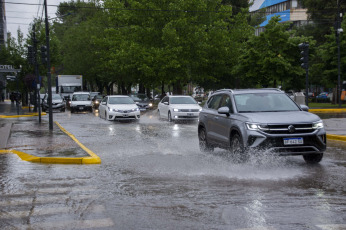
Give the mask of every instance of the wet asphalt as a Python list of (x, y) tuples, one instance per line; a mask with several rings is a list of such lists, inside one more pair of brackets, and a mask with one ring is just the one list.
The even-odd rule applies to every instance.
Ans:
[[(58, 122), (88, 148), (100, 156), (103, 162), (99, 165), (84, 165), (38, 164), (22, 161), (14, 154), (0, 154), (0, 229), (269, 229), (333, 229), (346, 229), (346, 194), (345, 187), (346, 159), (345, 155), (346, 143), (339, 141), (328, 141), (328, 147), (322, 162), (315, 166), (306, 165), (302, 157), (278, 157), (256, 153), (247, 163), (241, 163), (235, 159), (229, 158), (226, 151), (218, 149), (213, 154), (203, 154), (198, 150), (197, 123), (171, 123), (159, 119), (154, 111), (143, 114), (139, 122), (111, 122), (99, 118), (97, 113), (54, 113), (54, 120)], [(0, 125), (12, 121), (11, 135), (7, 143), (8, 147), (35, 152), (55, 156), (60, 149), (79, 149), (55, 124), (53, 132), (48, 131), (48, 117), (43, 115), (42, 124), (37, 124), (37, 117), (6, 119), (0, 119)], [(336, 133), (345, 123), (340, 124), (340, 118), (333, 118), (324, 124)]]

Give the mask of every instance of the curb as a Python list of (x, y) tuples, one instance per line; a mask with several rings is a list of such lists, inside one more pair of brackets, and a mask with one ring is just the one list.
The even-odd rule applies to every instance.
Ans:
[[(28, 113), (30, 114), (18, 115), (0, 115), (0, 118), (13, 118), (26, 117), (30, 117), (37, 116), (40, 114), (36, 113)], [(46, 115), (46, 113), (41, 113), (41, 115)]]
[(10, 153), (17, 154), (22, 160), (31, 162), (40, 163), (61, 164), (101, 164), (101, 160), (97, 155), (87, 148), (82, 144), (70, 133), (66, 130), (57, 122), (55, 122), (64, 133), (65, 133), (71, 138), (85, 151), (89, 154), (89, 157), (69, 158), (61, 157), (39, 157), (22, 152), (15, 150), (0, 150), (0, 154), (3, 153)]
[(309, 112), (316, 113), (345, 113), (346, 111), (346, 109), (342, 108), (338, 108), (340, 109), (309, 109)]
[(327, 134), (326, 137), (327, 135), (327, 139), (332, 140), (345, 141), (346, 143), (346, 136), (342, 135)]

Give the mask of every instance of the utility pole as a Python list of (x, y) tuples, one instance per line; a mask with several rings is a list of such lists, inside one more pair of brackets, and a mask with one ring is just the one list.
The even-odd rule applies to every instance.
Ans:
[(47, 71), (48, 89), (48, 95), (49, 113), (49, 130), (53, 130), (53, 122), (52, 103), (52, 92), (51, 75), (50, 56), (49, 36), (49, 26), (48, 19), (47, 4), (47, 0), (44, 0), (45, 14), (45, 26), (46, 38), (47, 56)]
[(40, 124), (41, 122), (41, 117), (40, 92), (40, 88), (39, 75), (37, 59), (37, 43), (36, 36), (35, 23), (33, 26), (33, 52), (34, 58), (33, 56), (35, 72), (36, 79), (36, 83), (35, 90), (36, 96), (33, 98), (37, 98), (36, 102), (34, 109), (35, 113), (36, 112), (38, 108), (39, 122)]
[(341, 24), (340, 17), (341, 19), (340, 6), (340, 1), (342, 0), (338, 0), (337, 3), (337, 24), (336, 35), (337, 45), (337, 49), (338, 55), (337, 53), (338, 61), (338, 81), (337, 96), (338, 106), (340, 109), (342, 104), (341, 99), (341, 76), (340, 57), (340, 35), (343, 31), (342, 27), (341, 29)]

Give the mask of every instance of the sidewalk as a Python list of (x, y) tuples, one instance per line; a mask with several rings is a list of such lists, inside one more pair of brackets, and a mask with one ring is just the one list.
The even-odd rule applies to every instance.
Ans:
[[(29, 113), (29, 109), (18, 108), (8, 100), (4, 102), (0, 102), (0, 153), (13, 153), (18, 155), (22, 160), (34, 162), (49, 163), (76, 164), (100, 164), (101, 162), (100, 158), (79, 142), (75, 137), (62, 127), (59, 123), (55, 122), (53, 125), (53, 130), (49, 130), (49, 126), (47, 120), (42, 120), (40, 124), (38, 121), (38, 113)], [(41, 116), (45, 116), (44, 112)]]

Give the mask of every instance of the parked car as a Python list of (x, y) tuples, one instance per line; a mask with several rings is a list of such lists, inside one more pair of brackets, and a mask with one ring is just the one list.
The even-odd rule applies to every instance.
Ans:
[[(52, 94), (52, 109), (53, 113), (55, 111), (65, 112), (65, 101), (61, 96), (60, 94)], [(42, 107), (42, 111), (45, 112), (49, 111), (49, 105), (48, 101), (49, 99), (48, 94), (45, 94), (42, 100), (41, 107)]]
[(119, 95), (113, 95), (109, 96), (105, 96), (101, 102), (101, 103), (99, 107), (99, 114), (100, 118), (103, 118), (107, 120), (136, 120), (140, 119), (140, 111), (138, 107), (131, 97), (127, 96)]
[(76, 92), (74, 93), (73, 93), (71, 101), (69, 101), (70, 105), (71, 113), (82, 111), (88, 111), (92, 112), (92, 104), (89, 92)]
[(95, 95), (92, 99), (92, 106), (94, 109), (98, 109), (99, 107), (100, 102), (101, 102), (104, 97), (103, 95)]
[(188, 120), (197, 120), (200, 112), (202, 109), (198, 102), (190, 96), (177, 96), (169, 95), (171, 96), (166, 96), (159, 102), (158, 107), (158, 111), (160, 118), (165, 118), (169, 120), (167, 121)]
[(323, 92), (316, 96), (317, 99), (328, 99), (328, 97), (329, 93), (327, 92)]
[(324, 92), (320, 93), (320, 94), (316, 96), (316, 101), (319, 102), (328, 102), (332, 99), (330, 97), (331, 95), (327, 92)]
[(153, 106), (152, 102), (146, 94), (130, 94), (129, 96), (134, 100), (141, 112), (142, 111), (146, 111), (147, 109), (151, 109)]
[[(279, 155), (302, 155), (304, 159), (307, 163), (317, 163), (322, 160), (324, 151), (326, 150), (326, 134), (322, 120), (317, 115), (307, 112), (309, 107), (302, 105), (298, 106), (295, 102), (290, 99), (288, 95), (277, 89), (260, 89), (228, 90), (227, 89), (217, 91), (211, 96), (203, 108), (199, 116), (198, 132), (200, 151), (211, 151), (216, 147), (230, 149), (231, 154), (238, 155), (246, 159), (251, 153), (255, 153), (259, 150), (266, 151)], [(251, 149), (255, 151), (247, 151)]]

